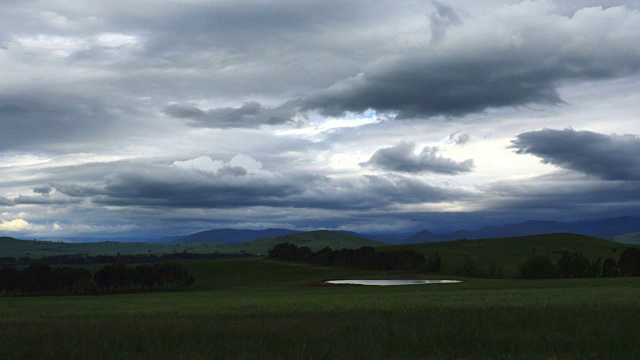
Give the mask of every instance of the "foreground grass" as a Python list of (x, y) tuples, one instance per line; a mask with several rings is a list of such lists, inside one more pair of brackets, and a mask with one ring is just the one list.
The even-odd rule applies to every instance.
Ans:
[(0, 298), (0, 359), (42, 358), (91, 359), (319, 359), (529, 358), (594, 358), (627, 359), (640, 358), (640, 279), (631, 278), (527, 281), (517, 280), (472, 280), (457, 284), (388, 287), (323, 286), (321, 281), (341, 275), (352, 277), (408, 277), (403, 274), (361, 272), (336, 268), (324, 268), (254, 259), (186, 263), (191, 273), (199, 273), (199, 291), (71, 297)]

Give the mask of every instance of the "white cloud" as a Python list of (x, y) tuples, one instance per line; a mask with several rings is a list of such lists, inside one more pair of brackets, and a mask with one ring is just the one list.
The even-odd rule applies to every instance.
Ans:
[(28, 230), (32, 229), (32, 224), (31, 224), (27, 221), (23, 219), (13, 219), (15, 220), (3, 221), (0, 224), (0, 231), (17, 232), (25, 231)]
[(215, 173), (224, 167), (224, 162), (219, 160), (215, 160), (215, 161), (208, 156), (200, 156), (200, 157), (183, 161), (173, 161), (172, 166), (188, 170), (194, 170), (206, 172)]

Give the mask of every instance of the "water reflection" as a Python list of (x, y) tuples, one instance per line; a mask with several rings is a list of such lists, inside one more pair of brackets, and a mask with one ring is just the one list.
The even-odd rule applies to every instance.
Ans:
[(456, 280), (331, 280), (324, 283), (335, 284), (365, 285), (372, 286), (383, 286), (406, 285), (431, 284), (458, 283), (462, 281)]

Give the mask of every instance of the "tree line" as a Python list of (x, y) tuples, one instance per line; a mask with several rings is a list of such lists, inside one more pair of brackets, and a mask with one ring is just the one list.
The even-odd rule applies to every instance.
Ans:
[(286, 243), (282, 243), (274, 246), (268, 253), (269, 258), (307, 263), (324, 266), (340, 266), (367, 269), (398, 270), (423, 271), (434, 272), (440, 271), (441, 261), (439, 255), (435, 253), (427, 257), (423, 254), (410, 250), (378, 251), (370, 246), (366, 246), (356, 249), (346, 249), (336, 250), (326, 247), (318, 251), (314, 252), (308, 247), (299, 247), (293, 244)]
[(131, 292), (165, 290), (172, 290), (195, 283), (195, 278), (188, 273), (180, 263), (160, 263), (148, 265), (139, 265), (135, 267), (128, 267), (124, 264), (119, 263), (106, 265), (92, 275), (90, 271), (85, 268), (59, 267), (52, 267), (48, 264), (40, 263), (34, 263), (21, 270), (11, 267), (4, 267), (0, 269), (0, 293), (10, 296), (65, 295), (88, 294), (101, 294), (117, 292)]
[(216, 252), (212, 253), (192, 253), (185, 251), (168, 254), (157, 255), (153, 254), (130, 254), (124, 255), (120, 254), (112, 255), (95, 255), (95, 256), (83, 254), (55, 255), (33, 259), (29, 257), (0, 257), (0, 266), (26, 266), (37, 263), (42, 263), (52, 265), (74, 265), (97, 264), (122, 263), (127, 264), (138, 264), (164, 262), (168, 261), (183, 260), (220, 259), (225, 259), (251, 257), (256, 256), (248, 253), (236, 253), (228, 254)]
[(560, 257), (555, 263), (546, 255), (536, 255), (531, 257), (519, 266), (520, 275), (524, 278), (574, 278), (597, 277), (636, 276), (640, 276), (640, 250), (636, 248), (626, 248), (619, 256), (618, 261), (608, 258), (602, 261), (602, 257), (590, 262), (582, 253), (576, 252), (571, 253), (567, 252), (563, 252)]

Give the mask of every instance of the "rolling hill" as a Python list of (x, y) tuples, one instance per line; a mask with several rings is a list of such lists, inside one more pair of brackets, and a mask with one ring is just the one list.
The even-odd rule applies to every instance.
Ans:
[(377, 241), (351, 235), (340, 231), (319, 230), (317, 231), (304, 232), (267, 238), (241, 244), (236, 244), (223, 246), (216, 248), (217, 251), (229, 253), (236, 252), (244, 252), (265, 255), (270, 248), (280, 243), (287, 243), (294, 244), (299, 247), (306, 246), (316, 251), (328, 246), (333, 249), (352, 248), (358, 248), (364, 246), (380, 246), (388, 244)]
[(520, 223), (497, 226), (484, 227), (475, 231), (461, 230), (445, 234), (434, 234), (426, 230), (417, 233), (403, 240), (402, 243), (408, 244), (428, 242), (437, 242), (462, 239), (481, 239), (559, 233), (571, 233), (589, 236), (609, 239), (624, 234), (640, 231), (640, 218), (628, 217), (615, 218), (598, 220), (591, 220), (569, 223), (550, 221), (528, 221)]
[(175, 239), (171, 242), (203, 242), (221, 245), (244, 243), (264, 238), (287, 235), (298, 233), (298, 231), (283, 229), (248, 230), (242, 229), (232, 229), (226, 228), (224, 229), (214, 229), (196, 233), (180, 238)]
[(594, 260), (599, 257), (603, 259), (610, 257), (617, 261), (621, 251), (632, 245), (623, 244), (612, 241), (577, 234), (563, 233), (473, 240), (462, 240), (416, 244), (385, 246), (380, 249), (408, 249), (427, 254), (438, 252), (442, 260), (442, 267), (441, 272), (451, 274), (464, 262), (467, 256), (481, 267), (487, 268), (493, 264), (502, 269), (503, 276), (514, 276), (517, 272), (518, 266), (533, 254), (544, 254), (550, 256), (554, 262), (559, 257), (562, 251), (572, 252), (577, 251), (582, 253), (588, 258)]

